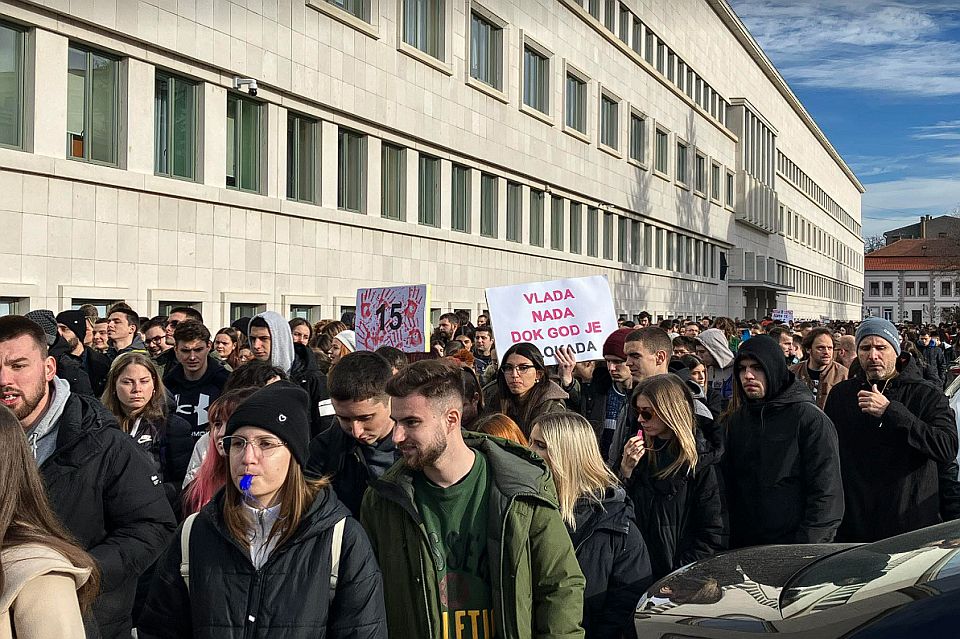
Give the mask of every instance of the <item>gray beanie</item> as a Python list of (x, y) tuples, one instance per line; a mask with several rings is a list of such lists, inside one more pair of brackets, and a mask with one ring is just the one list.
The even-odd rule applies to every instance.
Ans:
[(889, 342), (898, 356), (901, 354), (900, 337), (899, 333), (893, 323), (888, 320), (877, 317), (869, 317), (861, 322), (856, 331), (856, 343), (858, 347), (863, 339), (870, 336), (878, 336)]

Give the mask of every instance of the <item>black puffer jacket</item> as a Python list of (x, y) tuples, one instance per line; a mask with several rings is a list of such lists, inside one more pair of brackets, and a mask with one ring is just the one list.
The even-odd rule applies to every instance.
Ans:
[(644, 540), (634, 520), (633, 506), (622, 488), (609, 488), (600, 501), (580, 499), (575, 507), (576, 530), (568, 528), (578, 561), (585, 578), (583, 625), (586, 639), (600, 639), (619, 638), (624, 631), (630, 634), (637, 602), (652, 582), (650, 562)]
[(175, 512), (179, 512), (179, 496), (186, 470), (193, 452), (195, 442), (192, 436), (192, 430), (189, 422), (174, 414), (169, 414), (163, 423), (141, 423), (133, 439), (153, 459), (153, 467), (161, 482), (168, 500)]
[(39, 466), (51, 505), (60, 519), (77, 540), (95, 559), (102, 573), (101, 594), (93, 608), (103, 638), (129, 637), (136, 582), (139, 576), (160, 554), (165, 547), (175, 526), (173, 515), (147, 458), (129, 436), (118, 429), (112, 415), (96, 400), (71, 393), (58, 422), (56, 451)]
[[(771, 338), (760, 335), (744, 342), (735, 358), (735, 371), (746, 357), (760, 362), (766, 374), (767, 390), (764, 400), (746, 400), (724, 423), (726, 442), (723, 464), (729, 511), (731, 546), (735, 548), (763, 544), (824, 543), (832, 542), (843, 515), (844, 502), (836, 431), (828, 418), (815, 404), (810, 390), (789, 371), (779, 345)], [(734, 374), (735, 397), (744, 397), (739, 375)]]
[[(305, 514), (296, 534), (284, 545), (277, 547), (259, 570), (254, 567), (248, 550), (240, 546), (227, 532), (223, 518), (224, 491), (218, 492), (213, 501), (202, 509), (192, 527), (190, 545), (190, 591), (180, 574), (181, 544), (179, 532), (157, 565), (157, 573), (140, 621), (140, 639), (169, 638), (251, 639), (255, 638), (316, 639), (348, 637), (356, 639), (385, 639), (387, 635), (382, 579), (367, 536), (329, 488), (323, 489)], [(329, 576), (334, 523), (345, 518), (337, 588), (332, 602)]]
[(847, 511), (837, 536), (838, 541), (869, 542), (939, 523), (941, 511), (938, 464), (945, 465), (957, 457), (958, 435), (954, 415), (942, 391), (921, 378), (918, 367), (909, 354), (904, 354), (897, 362), (898, 374), (881, 387), (890, 404), (880, 419), (861, 412), (858, 405), (858, 392), (871, 388), (862, 372), (835, 387), (828, 398), (826, 411), (836, 425), (839, 438)]
[(659, 469), (667, 466), (672, 460), (661, 453), (657, 468), (641, 459), (628, 483), (628, 492), (635, 505), (637, 521), (648, 547), (654, 579), (659, 579), (676, 569), (691, 562), (711, 556), (727, 548), (728, 539), (719, 474), (720, 448), (717, 441), (709, 442), (697, 428), (696, 437), (698, 456), (695, 472), (690, 472), (689, 466), (685, 466), (670, 476), (660, 479), (655, 476)]
[(58, 377), (68, 382), (72, 393), (94, 397), (94, 391), (89, 376), (78, 359), (70, 354), (68, 344), (62, 336), (57, 335), (54, 344), (49, 347), (48, 354), (56, 360)]
[(311, 438), (333, 425), (332, 417), (321, 417), (319, 405), (330, 398), (326, 383), (326, 377), (320, 369), (313, 351), (308, 347), (301, 344), (294, 344), (294, 358), (289, 375), (290, 380), (298, 385), (306, 391), (310, 398), (311, 420)]

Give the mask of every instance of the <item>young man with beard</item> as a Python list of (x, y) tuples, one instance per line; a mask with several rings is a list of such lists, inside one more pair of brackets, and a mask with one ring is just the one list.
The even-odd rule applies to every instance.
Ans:
[(57, 376), (55, 360), (48, 355), (44, 331), (35, 323), (20, 315), (0, 317), (0, 399), (19, 419), (40, 470), (50, 505), (64, 526), (93, 557), (101, 570), (101, 592), (92, 610), (97, 628), (88, 627), (88, 635), (114, 639), (131, 636), (131, 615), (138, 578), (164, 549), (176, 525), (170, 507), (146, 456), (130, 436), (120, 431), (113, 416), (97, 400), (72, 393), (68, 384)]
[(328, 378), (328, 388), (336, 418), (336, 426), (329, 428), (312, 439), (310, 443), (310, 456), (305, 469), (306, 475), (318, 477), (331, 474), (333, 487), (339, 498), (355, 517), (359, 517), (361, 501), (370, 481), (380, 478), (400, 457), (392, 438), (394, 424), (390, 413), (391, 401), (385, 390), (386, 384), (393, 374), (390, 364), (378, 354), (363, 351), (348, 354), (330, 371)]
[(496, 637), (583, 637), (582, 620), (584, 579), (559, 510), (554, 485), (544, 461), (527, 449), (499, 439), (461, 432), (462, 378), (457, 364), (439, 360), (422, 360), (409, 365), (386, 383), (395, 425), (392, 438), (404, 458), (373, 484), (363, 499), (361, 521), (368, 533), (383, 574), (388, 625), (391, 636), (408, 638), (467, 636), (477, 639)]
[(84, 313), (79, 310), (62, 311), (56, 318), (59, 332), (66, 342), (69, 349), (69, 355), (76, 360), (87, 374), (94, 394), (97, 398), (102, 397), (110, 367), (110, 361), (106, 356), (92, 348), (89, 344), (88, 337), (92, 329), (90, 322)]
[(788, 370), (780, 345), (769, 336), (759, 335), (744, 342), (734, 360), (734, 394), (728, 410), (719, 419), (726, 433), (726, 449), (721, 463), (725, 478), (732, 548), (769, 544), (829, 543), (833, 540), (845, 510), (836, 431), (828, 418), (814, 403), (809, 389)]
[(207, 409), (221, 394), (230, 373), (214, 358), (210, 355), (211, 345), (209, 330), (201, 323), (191, 320), (179, 322), (174, 333), (175, 343), (174, 351), (177, 363), (168, 367), (163, 379), (165, 386), (174, 396), (177, 413), (190, 424), (194, 443), (207, 431), (208, 418)]
[(793, 366), (789, 369), (810, 389), (819, 408), (823, 409), (826, 404), (827, 398), (833, 387), (847, 378), (848, 370), (834, 358), (837, 341), (832, 331), (828, 328), (820, 327), (812, 330), (803, 341), (803, 348), (809, 355), (808, 359)]
[[(923, 379), (916, 363), (908, 353), (901, 354), (899, 333), (891, 322), (877, 317), (864, 319), (856, 331), (857, 349), (861, 372), (834, 387), (824, 409), (837, 428), (847, 510), (837, 535), (838, 541), (870, 542), (939, 523), (947, 494), (956, 482), (956, 466), (952, 464), (958, 452), (958, 436), (954, 415), (942, 390)], [(938, 475), (947, 472), (946, 481)]]
[(485, 380), (485, 372), (490, 365), (496, 366), (494, 354), (494, 337), (492, 325), (486, 324), (476, 328), (474, 334), (474, 341), (475, 345), (474, 352), (474, 368), (481, 380)]

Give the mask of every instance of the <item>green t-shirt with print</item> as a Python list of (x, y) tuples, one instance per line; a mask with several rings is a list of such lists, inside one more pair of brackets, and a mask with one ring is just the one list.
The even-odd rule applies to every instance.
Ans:
[(444, 639), (491, 639), (495, 636), (493, 622), (493, 597), (490, 586), (490, 571), (487, 548), (488, 492), (488, 472), (487, 463), (483, 455), (475, 451), (475, 459), (471, 470), (461, 481), (445, 489), (433, 484), (422, 472), (414, 475), (415, 501), (428, 535), (439, 588)]

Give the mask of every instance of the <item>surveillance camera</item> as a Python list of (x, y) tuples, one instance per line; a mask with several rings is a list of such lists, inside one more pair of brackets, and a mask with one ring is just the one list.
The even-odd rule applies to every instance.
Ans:
[(252, 96), (256, 96), (258, 90), (257, 79), (236, 77), (234, 80), (234, 88), (239, 89), (243, 87), (247, 87), (248, 93)]

